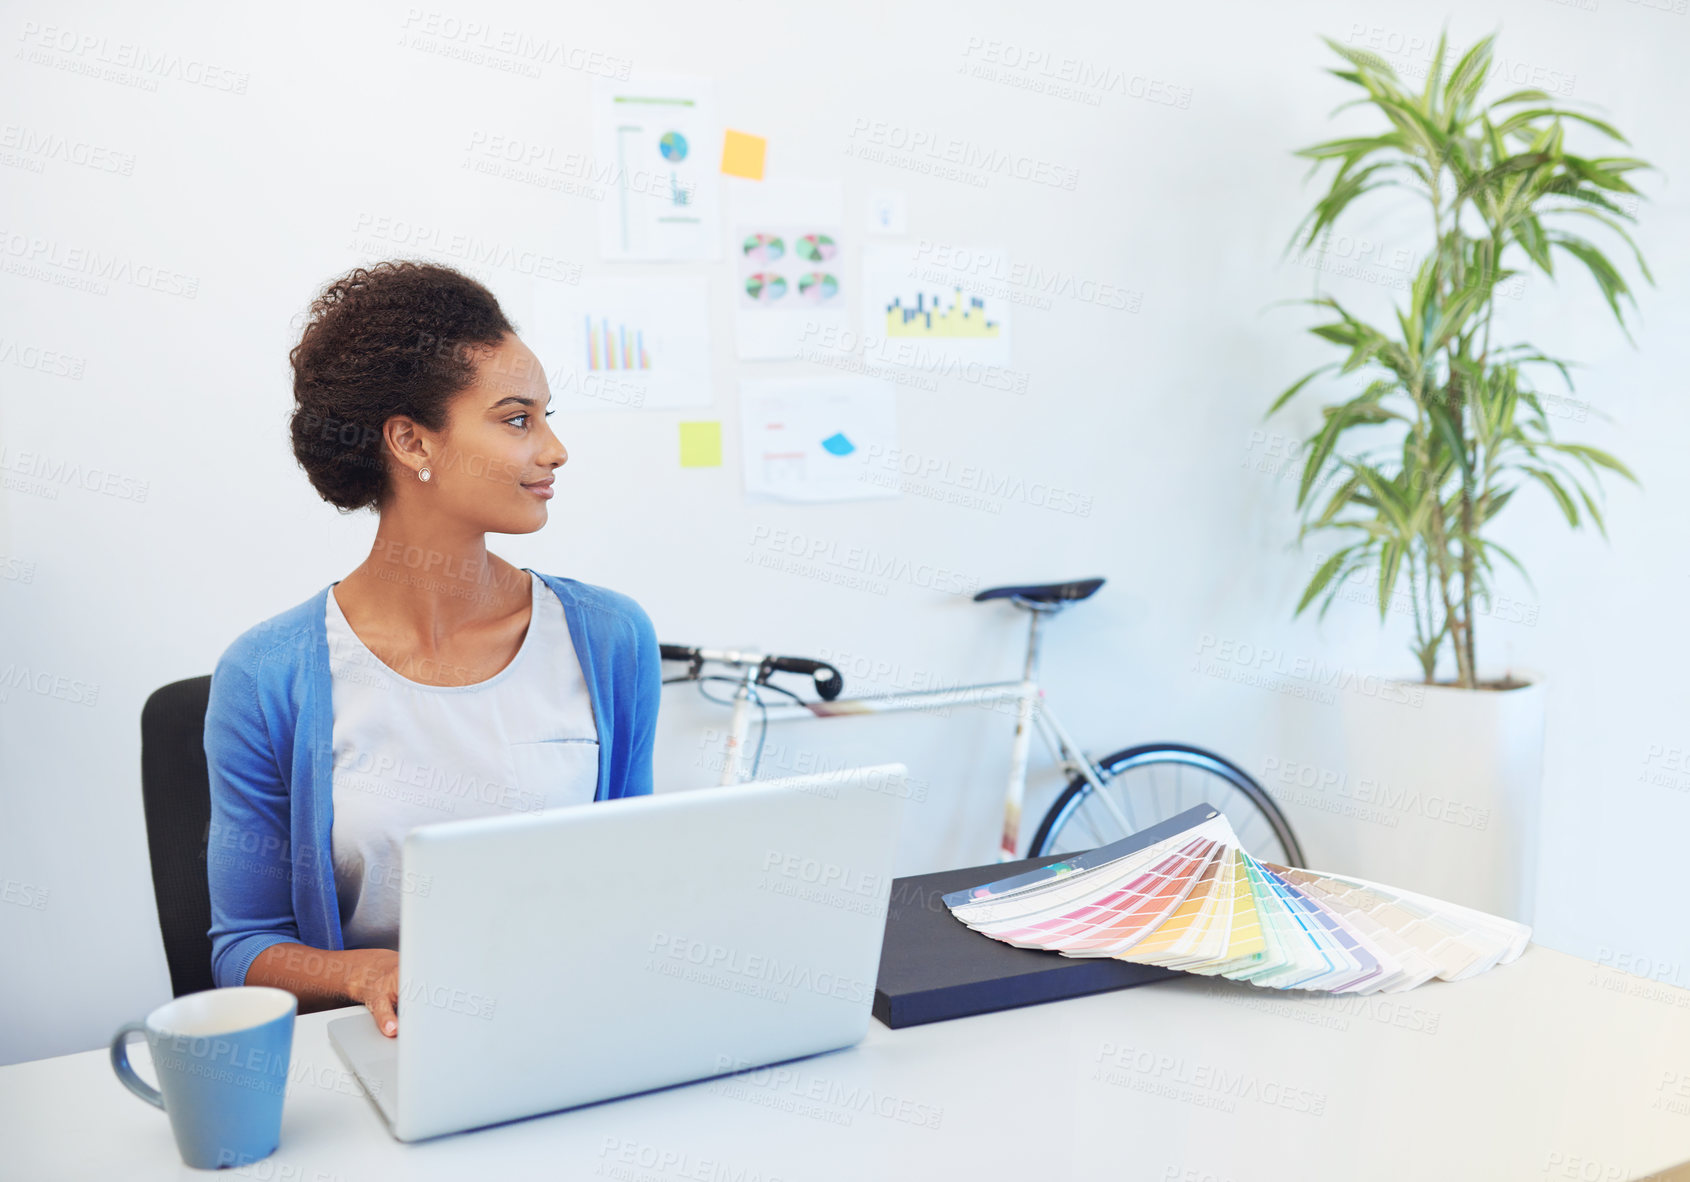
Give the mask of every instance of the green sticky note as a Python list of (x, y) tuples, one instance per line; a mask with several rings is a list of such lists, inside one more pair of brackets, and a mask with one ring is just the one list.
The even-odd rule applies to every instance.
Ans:
[(695, 467), (722, 467), (721, 426), (720, 421), (684, 421), (679, 424), (680, 432), (680, 466), (684, 468)]

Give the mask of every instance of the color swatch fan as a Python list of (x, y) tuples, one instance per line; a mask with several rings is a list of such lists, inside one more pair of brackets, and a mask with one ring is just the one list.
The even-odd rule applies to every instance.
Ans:
[(954, 917), (975, 930), (1013, 946), (1055, 951), (1071, 957), (1107, 957), (1246, 981), (1259, 986), (1360, 994), (1408, 990), (1431, 979), (1464, 979), (1519, 957), (1531, 937), (1528, 925), (1349, 876), (1296, 869), (1256, 860), (1242, 848), (1225, 816), (1205, 805), (1188, 811), (1193, 823), (1169, 839), (1129, 853), (1132, 838), (993, 883), (943, 896)]

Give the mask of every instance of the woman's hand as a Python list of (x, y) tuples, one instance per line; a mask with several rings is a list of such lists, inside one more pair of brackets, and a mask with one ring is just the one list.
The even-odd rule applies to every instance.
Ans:
[(379, 1030), (388, 1037), (397, 1037), (398, 951), (376, 948), (348, 950), (341, 954), (347, 958), (346, 988), (349, 999), (369, 1008)]

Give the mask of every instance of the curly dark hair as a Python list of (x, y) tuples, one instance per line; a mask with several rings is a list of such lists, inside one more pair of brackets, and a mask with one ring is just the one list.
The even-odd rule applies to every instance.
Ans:
[(289, 424), (294, 455), (321, 498), (346, 512), (379, 507), (386, 499), (389, 478), (382, 429), (389, 417), (402, 414), (435, 431), (444, 428), (448, 400), (475, 382), (478, 353), (516, 331), (487, 287), (453, 269), (432, 263), (394, 260), (355, 269), (329, 283), (313, 301), (300, 341), (290, 352), (295, 403)]

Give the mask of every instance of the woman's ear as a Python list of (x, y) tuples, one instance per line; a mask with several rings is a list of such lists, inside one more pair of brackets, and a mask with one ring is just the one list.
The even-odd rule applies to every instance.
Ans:
[(414, 474), (430, 462), (431, 444), (414, 420), (405, 416), (393, 416), (383, 424), (383, 434), (385, 445), (398, 463), (403, 465)]

